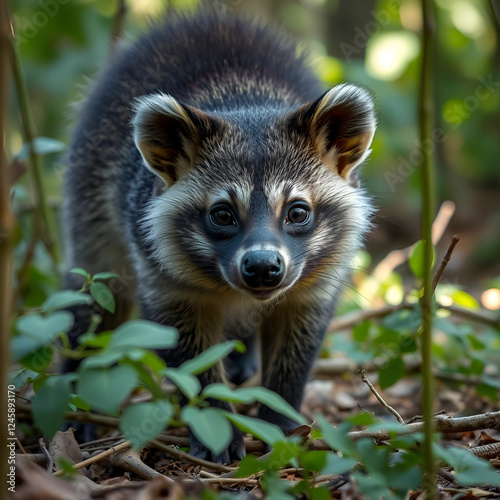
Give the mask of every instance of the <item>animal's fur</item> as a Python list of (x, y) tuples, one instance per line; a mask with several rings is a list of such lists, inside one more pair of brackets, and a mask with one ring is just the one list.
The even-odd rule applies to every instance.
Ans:
[[(238, 382), (256, 367), (254, 336), (260, 332), (262, 382), (299, 409), (305, 383), (331, 317), (338, 291), (345, 278), (345, 272), (369, 225), (370, 204), (363, 190), (359, 188), (354, 168), (367, 157), (375, 128), (374, 106), (370, 93), (353, 85), (342, 84), (325, 93), (301, 55), (284, 38), (259, 25), (226, 16), (199, 15), (188, 19), (180, 18), (158, 26), (132, 46), (124, 49), (107, 65), (85, 103), (69, 149), (65, 191), (65, 220), (68, 267), (83, 267), (90, 272), (115, 271), (119, 277), (112, 285), (123, 311), (131, 300), (139, 301), (142, 317), (179, 328), (179, 347), (163, 354), (170, 365), (178, 365), (228, 336), (245, 340), (251, 348), (245, 358), (233, 363), (229, 375)], [(250, 261), (266, 267), (275, 283), (271, 286), (249, 286), (242, 275), (254, 273)], [(241, 435), (236, 432), (229, 450), (214, 459), (224, 461), (240, 457), (244, 452)], [(290, 430), (295, 424), (262, 405), (259, 416)], [(211, 212), (214, 206), (222, 206), (233, 214), (234, 223), (216, 226)], [(88, 327), (88, 311), (79, 309), (73, 339)], [(202, 384), (225, 380), (220, 366), (200, 376)], [(294, 207), (302, 214), (310, 210), (306, 224), (290, 222), (290, 209)], [(193, 438), (192, 452), (206, 457), (211, 455)], [(112, 317), (100, 327), (114, 326)], [(263, 255), (275, 261), (262, 264)], [(75, 286), (70, 274), (66, 285)]]

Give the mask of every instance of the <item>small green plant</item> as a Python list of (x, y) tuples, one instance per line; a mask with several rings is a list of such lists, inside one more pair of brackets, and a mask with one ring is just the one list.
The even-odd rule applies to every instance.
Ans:
[[(36, 393), (33, 402), (33, 415), (35, 423), (48, 438), (52, 437), (65, 419), (71, 419), (70, 411), (78, 409), (100, 411), (116, 417), (129, 395), (137, 388), (150, 393), (150, 401), (129, 406), (120, 414), (119, 427), (135, 448), (139, 448), (155, 437), (169, 425), (187, 424), (203, 444), (216, 454), (224, 450), (232, 438), (231, 424), (271, 445), (284, 437), (283, 432), (275, 425), (242, 415), (234, 414), (208, 405), (207, 398), (247, 404), (261, 402), (301, 424), (305, 423), (305, 419), (278, 395), (262, 387), (232, 389), (222, 384), (212, 384), (202, 388), (197, 376), (225, 358), (233, 349), (244, 350), (244, 345), (237, 341), (229, 341), (213, 346), (177, 368), (168, 367), (152, 350), (173, 348), (177, 345), (178, 335), (176, 329), (141, 320), (130, 320), (113, 331), (96, 333), (92, 330), (79, 337), (79, 347), (70, 349), (67, 333), (73, 324), (74, 319), (71, 313), (62, 309), (95, 301), (110, 312), (114, 311), (114, 299), (110, 289), (101, 281), (114, 277), (113, 273), (102, 273), (91, 276), (80, 268), (72, 271), (85, 277), (85, 282), (80, 291), (61, 291), (52, 295), (37, 309), (19, 318), (14, 324), (15, 334), (12, 340), (12, 357), (23, 366), (11, 374), (11, 383), (17, 387), (31, 381)], [(81, 360), (76, 373), (54, 374), (47, 372), (56, 354)], [(187, 404), (180, 407), (178, 394), (166, 394), (161, 387), (161, 379), (167, 377), (187, 399)]]

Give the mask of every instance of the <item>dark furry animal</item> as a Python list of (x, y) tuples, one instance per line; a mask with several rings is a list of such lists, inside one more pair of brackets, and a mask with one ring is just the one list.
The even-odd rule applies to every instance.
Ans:
[[(143, 318), (179, 328), (180, 339), (177, 349), (161, 353), (169, 365), (176, 366), (226, 337), (241, 339), (249, 346), (245, 356), (233, 356), (227, 365), (228, 377), (239, 383), (257, 369), (259, 345), (263, 385), (275, 391), (299, 410), (305, 383), (332, 315), (337, 293), (346, 276), (346, 271), (369, 225), (370, 204), (356, 177), (355, 169), (367, 156), (376, 126), (371, 93), (352, 84), (341, 84), (326, 92), (294, 46), (272, 30), (234, 17), (201, 14), (187, 18), (178, 18), (158, 26), (134, 44), (123, 49), (108, 63), (84, 104), (68, 151), (64, 206), (68, 268), (82, 267), (91, 272), (114, 271), (120, 278), (110, 285), (117, 295), (118, 314), (104, 316), (100, 329), (110, 329), (125, 318), (131, 301), (138, 301)], [(230, 447), (216, 458), (191, 435), (191, 453), (224, 463), (244, 456), (243, 435), (236, 429)], [(258, 416), (290, 431), (297, 425), (262, 404)], [(93, 309), (79, 307), (71, 341), (87, 329)], [(200, 376), (202, 385), (224, 381), (223, 366), (217, 366)], [(67, 288), (78, 286), (75, 275), (67, 274)], [(213, 402), (231, 411), (230, 404)]]

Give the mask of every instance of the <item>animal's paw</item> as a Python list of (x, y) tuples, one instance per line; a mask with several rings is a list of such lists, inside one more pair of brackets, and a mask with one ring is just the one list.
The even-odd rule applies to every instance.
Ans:
[(211, 450), (210, 450), (195, 437), (193, 433), (190, 433), (190, 454), (198, 458), (222, 464), (228, 464), (242, 460), (245, 455), (245, 446), (242, 432), (233, 426), (233, 437), (227, 449), (218, 455), (214, 455)]

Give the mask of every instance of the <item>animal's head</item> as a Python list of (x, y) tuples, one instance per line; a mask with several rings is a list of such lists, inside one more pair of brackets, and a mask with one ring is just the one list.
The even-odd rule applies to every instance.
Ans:
[(159, 94), (139, 99), (133, 124), (135, 141), (148, 168), (162, 179), (165, 188), (157, 196), (146, 219), (150, 225), (150, 236), (159, 262), (176, 278), (204, 289), (237, 292), (261, 300), (271, 299), (292, 288), (298, 291), (318, 281), (327, 281), (353, 258), (369, 225), (370, 205), (358, 183), (356, 167), (367, 158), (376, 125), (373, 101), (369, 91), (346, 84), (333, 88), (315, 101), (293, 110), (252, 108), (231, 112), (207, 113), (180, 103), (170, 96)]

